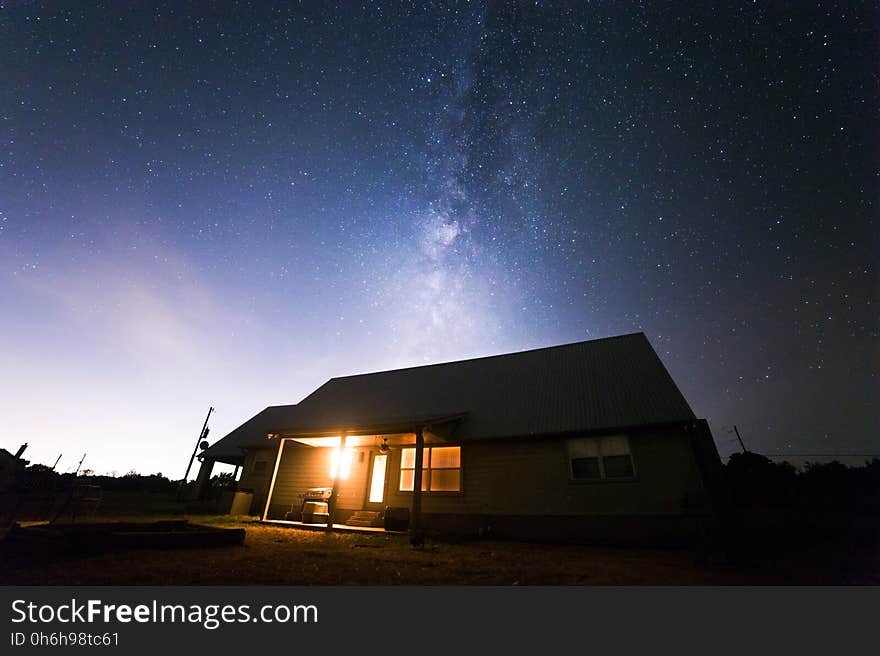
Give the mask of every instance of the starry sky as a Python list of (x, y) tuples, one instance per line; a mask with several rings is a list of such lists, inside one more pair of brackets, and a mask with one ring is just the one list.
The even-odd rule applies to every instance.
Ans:
[(212, 442), (267, 405), (296, 402), (332, 376), (507, 352), (644, 330), (698, 415), (709, 419), (722, 458), (736, 450), (734, 423), (750, 449), (773, 453), (880, 453), (877, 231), (880, 147), (880, 11), (870, 2), (704, 4), (691, 2), (466, 3), (46, 2), (0, 1), (0, 444), (11, 451), (27, 440), (29, 459), (71, 471), (84, 452), (89, 469), (182, 475), (208, 406), (213, 404)]

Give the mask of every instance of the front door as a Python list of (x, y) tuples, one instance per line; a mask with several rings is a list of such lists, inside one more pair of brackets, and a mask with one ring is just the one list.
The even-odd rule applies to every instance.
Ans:
[(368, 478), (368, 484), (365, 505), (365, 509), (374, 510), (382, 510), (385, 506), (385, 499), (386, 479), (389, 461), (387, 453), (371, 452), (370, 470)]

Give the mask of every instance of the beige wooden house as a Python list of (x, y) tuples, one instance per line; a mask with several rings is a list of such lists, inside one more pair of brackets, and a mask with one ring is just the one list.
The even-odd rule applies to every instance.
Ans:
[(241, 466), (239, 490), (253, 494), (249, 509), (266, 521), (343, 530), (408, 529), (418, 536), (422, 531), (545, 539), (592, 539), (678, 541), (694, 535), (714, 514), (722, 494), (719, 457), (706, 421), (696, 417), (644, 334), (639, 333), (503, 355), (331, 379), (297, 404), (267, 407), (202, 453), (203, 477), (215, 461)]

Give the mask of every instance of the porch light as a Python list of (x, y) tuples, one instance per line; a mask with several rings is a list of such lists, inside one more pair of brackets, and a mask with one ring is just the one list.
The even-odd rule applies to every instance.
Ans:
[(382, 443), (379, 447), (379, 450), (384, 453), (387, 453), (390, 449), (390, 448), (387, 442), (387, 437), (383, 437), (383, 439)]
[(344, 448), (340, 458), (340, 447), (334, 447), (331, 452), (330, 477), (334, 480), (339, 478), (344, 480), (350, 478), (351, 467), (353, 456), (353, 450), (349, 448)]

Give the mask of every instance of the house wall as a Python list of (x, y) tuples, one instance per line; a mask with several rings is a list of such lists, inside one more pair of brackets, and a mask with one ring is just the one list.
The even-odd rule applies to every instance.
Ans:
[[(423, 527), (440, 531), (534, 538), (567, 537), (675, 542), (700, 530), (699, 521), (708, 514), (708, 497), (694, 452), (695, 434), (679, 428), (645, 430), (628, 433), (636, 477), (631, 480), (571, 481), (566, 438), (538, 437), (471, 442), (462, 445), (462, 491), (458, 493), (422, 493)], [(283, 518), (285, 512), (301, 506), (300, 494), (310, 487), (330, 487), (330, 448), (309, 447), (287, 441), (279, 468), (269, 514), (270, 518)], [(370, 448), (355, 449), (349, 480), (340, 480), (337, 521), (343, 521), (350, 512), (364, 507), (370, 459)], [(412, 493), (398, 491), (401, 448), (393, 448), (390, 453), (384, 505), (411, 508)]]
[[(247, 450), (238, 483), (238, 491), (252, 491), (253, 499), (250, 509), (250, 515), (261, 515), (265, 506), (266, 499), (275, 463), (277, 448), (267, 447)], [(267, 462), (258, 472), (255, 465), (257, 461)]]
[[(312, 487), (332, 487), (333, 482), (330, 476), (331, 459), (334, 448), (304, 446), (288, 440), (284, 447), (273, 492), (269, 516), (273, 518), (283, 518), (285, 513), (292, 510), (296, 512), (300, 509), (302, 502), (301, 494)], [(335, 519), (340, 521), (345, 519), (346, 511), (361, 510), (365, 501), (370, 448), (352, 448), (352, 459), (350, 473), (348, 479), (340, 479), (339, 483), (336, 509), (340, 512)]]
[[(570, 537), (629, 541), (676, 542), (701, 530), (700, 523), (707, 510), (707, 497), (692, 446), (693, 436), (681, 429), (646, 431), (628, 434), (636, 475), (633, 480), (571, 481), (566, 440), (558, 438), (537, 438), (475, 442), (462, 445), (462, 491), (458, 493), (422, 493), (423, 524), (424, 528), (452, 532), (503, 535), (527, 538)], [(400, 449), (394, 449), (392, 454), (386, 499), (389, 506), (411, 507), (412, 493), (398, 491)]]
[[(700, 476), (687, 434), (682, 431), (653, 432), (629, 435), (636, 476), (634, 480), (570, 481), (566, 439), (540, 437), (516, 440), (494, 440), (464, 444), (462, 450), (462, 491), (458, 493), (423, 493), (422, 508), (424, 513), (455, 513), (511, 515), (610, 515), (633, 514), (682, 514), (684, 505), (692, 503), (703, 493)], [(407, 506), (411, 504), (412, 493), (397, 491), (401, 452), (396, 448), (392, 453), (388, 505)]]

